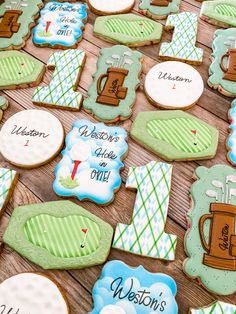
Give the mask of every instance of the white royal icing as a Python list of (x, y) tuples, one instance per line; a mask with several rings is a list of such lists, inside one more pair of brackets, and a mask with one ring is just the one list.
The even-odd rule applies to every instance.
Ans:
[(155, 65), (148, 73), (146, 77), (145, 84), (145, 89), (147, 96), (151, 98), (155, 103), (164, 108), (171, 109), (182, 109), (190, 106), (197, 102), (204, 90), (204, 85), (203, 80), (199, 72), (189, 65), (181, 62), (172, 61), (168, 61)]
[(89, 0), (90, 5), (96, 10), (101, 11), (105, 13), (115, 13), (121, 11), (123, 11), (129, 8), (134, 4), (134, 0), (120, 0), (116, 1), (106, 0)]

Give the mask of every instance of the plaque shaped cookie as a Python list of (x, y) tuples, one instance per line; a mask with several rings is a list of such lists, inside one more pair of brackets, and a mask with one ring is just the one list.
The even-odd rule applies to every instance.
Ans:
[(174, 314), (178, 314), (178, 306), (175, 299), (177, 291), (177, 286), (173, 278), (163, 273), (153, 273), (149, 272), (142, 266), (138, 266), (137, 268), (133, 268), (120, 261), (116, 260), (107, 263), (103, 268), (101, 276), (96, 283), (92, 292), (94, 303), (94, 307), (90, 314), (112, 314), (132, 314), (147, 314), (151, 313), (154, 314), (159, 313)]
[(131, 137), (141, 145), (155, 153), (162, 158), (170, 161), (207, 159), (211, 159), (215, 156), (218, 144), (218, 140), (219, 134), (218, 130), (201, 120), (185, 112), (177, 110), (170, 110), (172, 111), (142, 112), (138, 114), (132, 126), (131, 133)]
[(22, 206), (15, 209), (3, 238), (4, 242), (23, 256), (29, 260), (45, 269), (78, 269), (104, 263), (110, 251), (111, 244), (113, 233), (112, 227), (99, 218), (74, 203), (67, 201), (55, 201), (46, 203)]
[(198, 309), (191, 309), (189, 310), (189, 314), (235, 314), (236, 312), (236, 305), (230, 304), (224, 302), (218, 301), (216, 301), (216, 302), (206, 307), (205, 307)]
[(93, 77), (93, 82), (88, 91), (88, 98), (84, 100), (83, 105), (84, 109), (101, 121), (108, 123), (110, 123), (128, 119), (132, 113), (132, 107), (136, 98), (136, 90), (140, 83), (139, 76), (141, 72), (142, 65), (141, 64), (141, 53), (132, 50), (125, 46), (117, 45), (110, 48), (104, 48), (100, 50), (100, 56), (97, 63), (97, 70)]
[(44, 65), (39, 61), (31, 56), (27, 54), (16, 51), (5, 51), (0, 53), (0, 90), (5, 89), (12, 89), (29, 87), (38, 85), (42, 78), (45, 71)]
[(5, 208), (13, 192), (15, 184), (16, 184), (18, 178), (18, 174), (16, 171), (9, 169), (4, 168), (0, 168), (0, 217), (3, 215), (4, 211)]
[(86, 57), (85, 52), (77, 49), (68, 49), (70, 50), (56, 52), (51, 55), (46, 66), (50, 69), (55, 69), (49, 85), (41, 87), (37, 87), (33, 95), (32, 102), (38, 105), (46, 106), (68, 110), (79, 111), (83, 98), (82, 93), (77, 90), (81, 73), (85, 62)]
[(133, 7), (135, 3), (135, 0), (121, 0), (117, 1), (103, 0), (88, 0), (88, 5), (92, 12), (93, 11), (95, 14), (100, 15), (109, 15), (121, 13), (126, 13), (130, 11)]
[(137, 195), (135, 203), (133, 216), (130, 225), (119, 223), (116, 228), (113, 244), (113, 248), (126, 251), (131, 253), (159, 259), (171, 260), (175, 260), (175, 252), (177, 241), (177, 237), (174, 235), (166, 233), (165, 230), (170, 195), (170, 191), (172, 170), (172, 166), (168, 164), (153, 161), (146, 165), (139, 167), (132, 167), (130, 168), (126, 183), (126, 187), (132, 189), (137, 189)]
[(221, 295), (233, 294), (236, 290), (236, 199), (236, 171), (231, 167), (224, 165), (216, 165), (211, 168), (197, 167), (195, 175), (197, 181), (192, 185), (191, 190), (192, 205), (191, 210), (187, 213), (187, 217), (189, 224), (189, 228), (186, 234), (185, 241), (185, 250), (188, 257), (185, 261), (183, 267), (186, 274), (193, 279), (197, 279), (205, 288), (214, 293)]
[(40, 9), (43, 5), (42, 0), (6, 0), (0, 5), (0, 19), (1, 17), (0, 26), (0, 50), (13, 49), (19, 49), (25, 45), (25, 41), (30, 35), (30, 30), (34, 24), (34, 20), (36, 19)]
[(20, 313), (49, 314), (55, 313), (60, 314), (69, 314), (70, 312), (68, 303), (64, 293), (62, 289), (59, 284), (49, 277), (40, 273), (36, 273), (31, 272), (27, 273), (22, 273), (11, 277), (7, 279), (0, 284), (0, 310), (2, 314), (13, 313), (22, 314)]
[(212, 1), (204, 1), (202, 5), (200, 16), (203, 20), (211, 24), (226, 28), (231, 27), (231, 26), (236, 27), (236, 1), (234, 0), (216, 0)]
[(35, 168), (48, 162), (56, 156), (60, 151), (64, 143), (64, 129), (60, 121), (54, 116), (46, 111), (38, 110), (25, 110), (17, 113), (8, 119), (3, 126), (0, 132), (0, 151), (4, 158), (14, 165), (24, 168)]
[(178, 13), (181, 0), (139, 0), (140, 4), (139, 5), (139, 12), (153, 19), (165, 19), (169, 14), (174, 13)]
[(100, 205), (105, 205), (113, 201), (116, 191), (120, 188), (121, 182), (120, 171), (124, 165), (122, 161), (125, 158), (128, 151), (128, 145), (126, 141), (127, 133), (123, 128), (117, 127), (110, 127), (106, 126), (102, 123), (95, 124), (86, 120), (78, 120), (74, 122), (72, 130), (66, 137), (66, 148), (62, 152), (63, 158), (57, 166), (55, 170), (55, 174), (56, 178), (53, 185), (55, 193), (62, 197), (75, 196), (80, 200), (90, 200)]
[(225, 30), (217, 30), (215, 33), (213, 44), (212, 64), (210, 66), (209, 70), (209, 74), (208, 85), (212, 88), (218, 90), (220, 93), (229, 97), (236, 97), (236, 74), (234, 66), (234, 58), (236, 50), (236, 28), (230, 28)]
[(99, 17), (95, 21), (93, 33), (94, 35), (112, 43), (120, 43), (130, 47), (144, 46), (153, 44), (159, 42), (161, 38), (162, 34), (162, 25), (149, 19), (133, 14), (126, 14), (122, 15), (115, 15), (111, 16)]
[(82, 38), (82, 30), (87, 19), (86, 5), (79, 3), (67, 3), (69, 2), (62, 3), (54, 1), (56, 2), (50, 2), (45, 5), (44, 9), (41, 10), (41, 16), (36, 27), (33, 30), (33, 41), (35, 45), (40, 46), (48, 46), (52, 48), (75, 48), (77, 44)]
[(8, 105), (8, 101), (4, 96), (0, 96), (0, 121), (2, 120), (4, 111), (7, 109), (9, 104)]

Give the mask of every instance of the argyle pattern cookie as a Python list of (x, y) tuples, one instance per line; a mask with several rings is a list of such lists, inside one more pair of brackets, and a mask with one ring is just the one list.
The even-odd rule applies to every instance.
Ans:
[(137, 188), (137, 195), (131, 225), (118, 224), (116, 230), (113, 244), (113, 248), (128, 251), (132, 253), (168, 260), (175, 260), (175, 250), (177, 242), (177, 236), (166, 234), (164, 230), (166, 222), (170, 193), (171, 176), (172, 172), (172, 166), (168, 164), (153, 161), (146, 165), (141, 167), (132, 167), (129, 172), (127, 180), (126, 186), (130, 188)]
[(41, 104), (52, 105), (77, 109), (79, 109), (82, 101), (82, 95), (79, 91), (75, 91), (85, 57), (85, 52), (78, 50), (71, 49), (69, 50), (56, 52), (52, 54), (48, 61), (48, 68), (55, 68), (49, 87), (37, 87), (33, 96), (33, 102)]
[(236, 305), (234, 305), (218, 301), (208, 307), (203, 308), (199, 309), (192, 309), (190, 310), (190, 314), (235, 314), (236, 312)]
[(9, 195), (10, 191), (11, 188), (16, 176), (16, 171), (8, 169), (2, 168), (0, 168), (0, 216), (1, 214), (1, 210), (2, 210)]
[(171, 15), (167, 18), (166, 28), (174, 28), (174, 32), (173, 37), (171, 43), (162, 43), (159, 53), (160, 57), (165, 57), (169, 59), (175, 59), (173, 60), (179, 59), (194, 62), (201, 63), (203, 56), (203, 49), (195, 47), (198, 22), (198, 18), (196, 14), (189, 12), (182, 12), (182, 13)]

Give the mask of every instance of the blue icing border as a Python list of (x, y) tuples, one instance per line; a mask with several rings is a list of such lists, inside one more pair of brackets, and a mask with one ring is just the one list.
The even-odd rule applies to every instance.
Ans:
[[(37, 45), (49, 45), (53, 46), (58, 45), (68, 47), (72, 47), (78, 42), (82, 35), (82, 29), (84, 25), (83, 20), (84, 22), (87, 18), (86, 4), (77, 3), (59, 2), (48, 2), (45, 6), (41, 11), (41, 15), (37, 25), (33, 28), (33, 42)], [(68, 14), (65, 14), (65, 10), (67, 10)], [(57, 35), (58, 31), (61, 33)], [(48, 27), (46, 32), (47, 25)]]
[(227, 141), (227, 145), (230, 151), (229, 150), (228, 156), (231, 162), (235, 167), (236, 163), (236, 99), (232, 102), (232, 106), (230, 110), (229, 111), (229, 117), (232, 121), (230, 122), (229, 131), (230, 129), (230, 134), (228, 137)]
[(175, 299), (177, 288), (175, 281), (170, 276), (160, 273), (149, 273), (142, 265), (136, 268), (132, 268), (120, 261), (111, 261), (104, 266), (101, 277), (96, 283), (93, 289), (93, 293), (94, 307), (90, 314), (109, 314), (109, 306), (114, 306), (113, 311), (116, 309), (118, 314), (147, 314), (151, 313), (176, 314), (178, 313), (178, 306)]
[[(126, 154), (128, 150), (128, 145), (126, 141), (127, 137), (126, 131), (120, 127), (107, 126), (103, 123), (93, 123), (87, 120), (78, 120), (73, 123), (72, 131), (66, 136), (66, 147), (62, 152), (63, 157), (55, 169), (55, 174), (56, 178), (53, 184), (53, 188), (56, 194), (66, 197), (75, 196), (80, 200), (90, 200), (98, 204), (103, 205), (109, 203), (113, 200), (115, 191), (119, 189), (122, 181), (120, 174), (120, 170), (125, 166), (121, 160)], [(77, 157), (80, 162), (76, 171), (76, 161)]]

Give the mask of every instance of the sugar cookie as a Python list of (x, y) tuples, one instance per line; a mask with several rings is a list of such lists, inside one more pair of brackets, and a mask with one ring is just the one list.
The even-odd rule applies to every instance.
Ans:
[(135, 0), (120, 0), (116, 1), (106, 0), (88, 0), (88, 5), (91, 11), (92, 11), (96, 14), (101, 15), (109, 15), (121, 13), (126, 13), (130, 11), (133, 7), (135, 3)]
[(95, 21), (93, 33), (94, 35), (107, 41), (113, 43), (120, 43), (130, 47), (144, 46), (149, 45), (160, 42), (162, 34), (162, 25), (147, 18), (138, 16), (134, 14), (124, 14), (122, 15), (115, 15), (111, 16), (99, 17)]
[(115, 196), (115, 192), (119, 189), (122, 182), (120, 172), (124, 166), (122, 160), (126, 157), (128, 150), (128, 146), (126, 141), (127, 135), (126, 131), (122, 128), (118, 127), (110, 127), (106, 126), (102, 123), (96, 124), (86, 120), (78, 120), (74, 122), (72, 131), (66, 136), (66, 148), (62, 151), (63, 158), (57, 166), (55, 172), (56, 178), (53, 187), (56, 194), (64, 197), (75, 196), (80, 200), (90, 200), (100, 205), (105, 205), (112, 202)]
[(226, 28), (231, 26), (236, 27), (236, 0), (216, 0), (212, 1), (205, 1), (203, 2), (200, 14), (201, 19), (211, 24)]
[(64, 51), (59, 51), (52, 54), (48, 61), (47, 65), (49, 69), (54, 69), (54, 72), (50, 82), (49, 86), (43, 87), (37, 87), (33, 95), (32, 100), (34, 104), (48, 106), (55, 108), (70, 110), (79, 110), (83, 99), (83, 96), (81, 92), (77, 91), (77, 87), (79, 83), (80, 76), (85, 62), (86, 57), (85, 52), (80, 50), (71, 49)]
[(232, 165), (236, 166), (236, 143), (235, 139), (236, 133), (236, 101), (235, 99), (232, 103), (231, 108), (228, 113), (229, 121), (230, 121), (229, 132), (230, 133), (227, 140), (226, 146), (228, 150), (227, 158), (228, 158)]
[(8, 101), (4, 96), (0, 96), (0, 121), (2, 120), (3, 116), (3, 112), (7, 109), (9, 105)]
[(69, 201), (56, 201), (46, 203), (22, 206), (15, 209), (3, 238), (4, 242), (23, 256), (29, 260), (45, 269), (78, 269), (96, 265), (103, 264), (106, 260), (110, 251), (113, 234), (113, 228), (107, 223), (76, 204)]
[(70, 3), (66, 2), (62, 3), (56, 1), (47, 3), (44, 8), (41, 12), (41, 16), (36, 27), (33, 30), (33, 43), (38, 46), (48, 46), (52, 48), (59, 48), (64, 49), (71, 48), (75, 48), (80, 40), (82, 40), (82, 30), (87, 19), (86, 5), (79, 3)]
[(226, 295), (236, 293), (236, 234), (235, 230), (236, 220), (236, 171), (231, 167), (224, 165), (216, 165), (211, 168), (197, 167), (194, 178), (198, 180), (191, 186), (191, 192), (192, 204), (191, 209), (187, 214), (187, 218), (190, 225), (185, 237), (185, 250), (188, 257), (185, 261), (183, 267), (185, 272), (190, 278), (195, 279), (208, 290), (213, 293), (221, 295)]
[(159, 107), (167, 109), (187, 109), (194, 105), (198, 100), (202, 94), (204, 90), (204, 85), (203, 80), (201, 76), (198, 71), (191, 66), (181, 62), (169, 61), (157, 64), (147, 73), (144, 86), (146, 95), (151, 102)]
[(16, 171), (9, 169), (4, 168), (0, 168), (0, 217), (2, 216), (9, 200), (13, 192), (15, 184), (16, 184), (18, 178), (18, 174)]
[(113, 244), (113, 248), (115, 248), (137, 254), (154, 258), (158, 258), (168, 260), (174, 260), (177, 241), (177, 236), (165, 233), (165, 227), (167, 216), (169, 201), (172, 170), (172, 166), (168, 164), (153, 161), (144, 166), (130, 168), (126, 183), (126, 187), (132, 189), (137, 189), (137, 193), (132, 220), (130, 225), (127, 225), (119, 223), (116, 228)]
[(139, 12), (153, 19), (165, 19), (169, 14), (174, 13), (178, 13), (181, 0), (139, 0), (140, 4), (139, 5)]
[(16, 51), (5, 51), (0, 53), (0, 90), (5, 89), (9, 89), (24, 88), (38, 85), (42, 78), (45, 71), (45, 68), (42, 62), (38, 61), (38, 60), (27, 54)]
[(203, 308), (197, 309), (191, 309), (189, 310), (189, 314), (235, 314), (236, 312), (236, 305), (230, 304), (224, 302), (218, 301), (216, 301), (216, 302), (210, 305)]
[(53, 280), (49, 277), (40, 273), (36, 273), (30, 272), (28, 273), (24, 273), (13, 276), (7, 279), (0, 284), (0, 310), (2, 314), (13, 313), (22, 314), (20, 313), (49, 314), (55, 313), (60, 314), (70, 314), (69, 306), (61, 287)]
[(93, 82), (88, 91), (88, 98), (83, 101), (83, 106), (86, 111), (93, 114), (98, 120), (110, 123), (128, 119), (132, 113), (131, 109), (136, 99), (136, 90), (140, 83), (139, 76), (141, 72), (142, 65), (141, 64), (141, 59), (142, 55), (138, 51), (134, 51), (127, 47), (121, 45), (117, 45), (110, 48), (104, 48), (100, 50), (100, 56), (97, 63), (97, 70), (93, 77), (94, 78)]
[(0, 151), (5, 159), (13, 164), (23, 168), (33, 168), (45, 164), (55, 157), (60, 151), (64, 142), (64, 130), (60, 121), (54, 116), (46, 111), (38, 110), (26, 110), (17, 113), (7, 120), (0, 131), (0, 143), (1, 141)]
[(236, 51), (236, 47), (234, 38), (236, 38), (236, 28), (230, 28), (225, 30), (217, 30), (215, 33), (214, 40), (212, 46), (213, 47), (212, 62), (209, 69), (209, 75), (208, 84), (211, 88), (216, 89), (222, 94), (231, 97), (236, 97), (236, 74), (233, 61), (234, 54)]
[(141, 145), (155, 153), (162, 158), (170, 161), (207, 159), (211, 159), (215, 156), (218, 144), (218, 140), (219, 134), (218, 130), (201, 120), (185, 112), (177, 110), (170, 111), (139, 112), (132, 126), (131, 133), (131, 137)]
[(182, 13), (171, 15), (168, 18), (165, 26), (166, 30), (171, 31), (174, 29), (172, 40), (170, 43), (162, 42), (160, 50), (159, 57), (164, 60), (178, 60), (197, 65), (202, 63), (203, 59), (203, 49), (195, 47), (196, 42), (198, 22), (198, 17), (195, 13), (189, 12), (182, 12)]
[(178, 306), (175, 299), (177, 291), (177, 286), (174, 280), (169, 276), (162, 273), (149, 273), (142, 265), (135, 268), (131, 267), (120, 261), (116, 260), (107, 263), (103, 268), (101, 276), (94, 286), (92, 294), (94, 302), (94, 306), (90, 314), (136, 314), (134, 313), (143, 314), (154, 314), (159, 313), (174, 314), (178, 314)]

